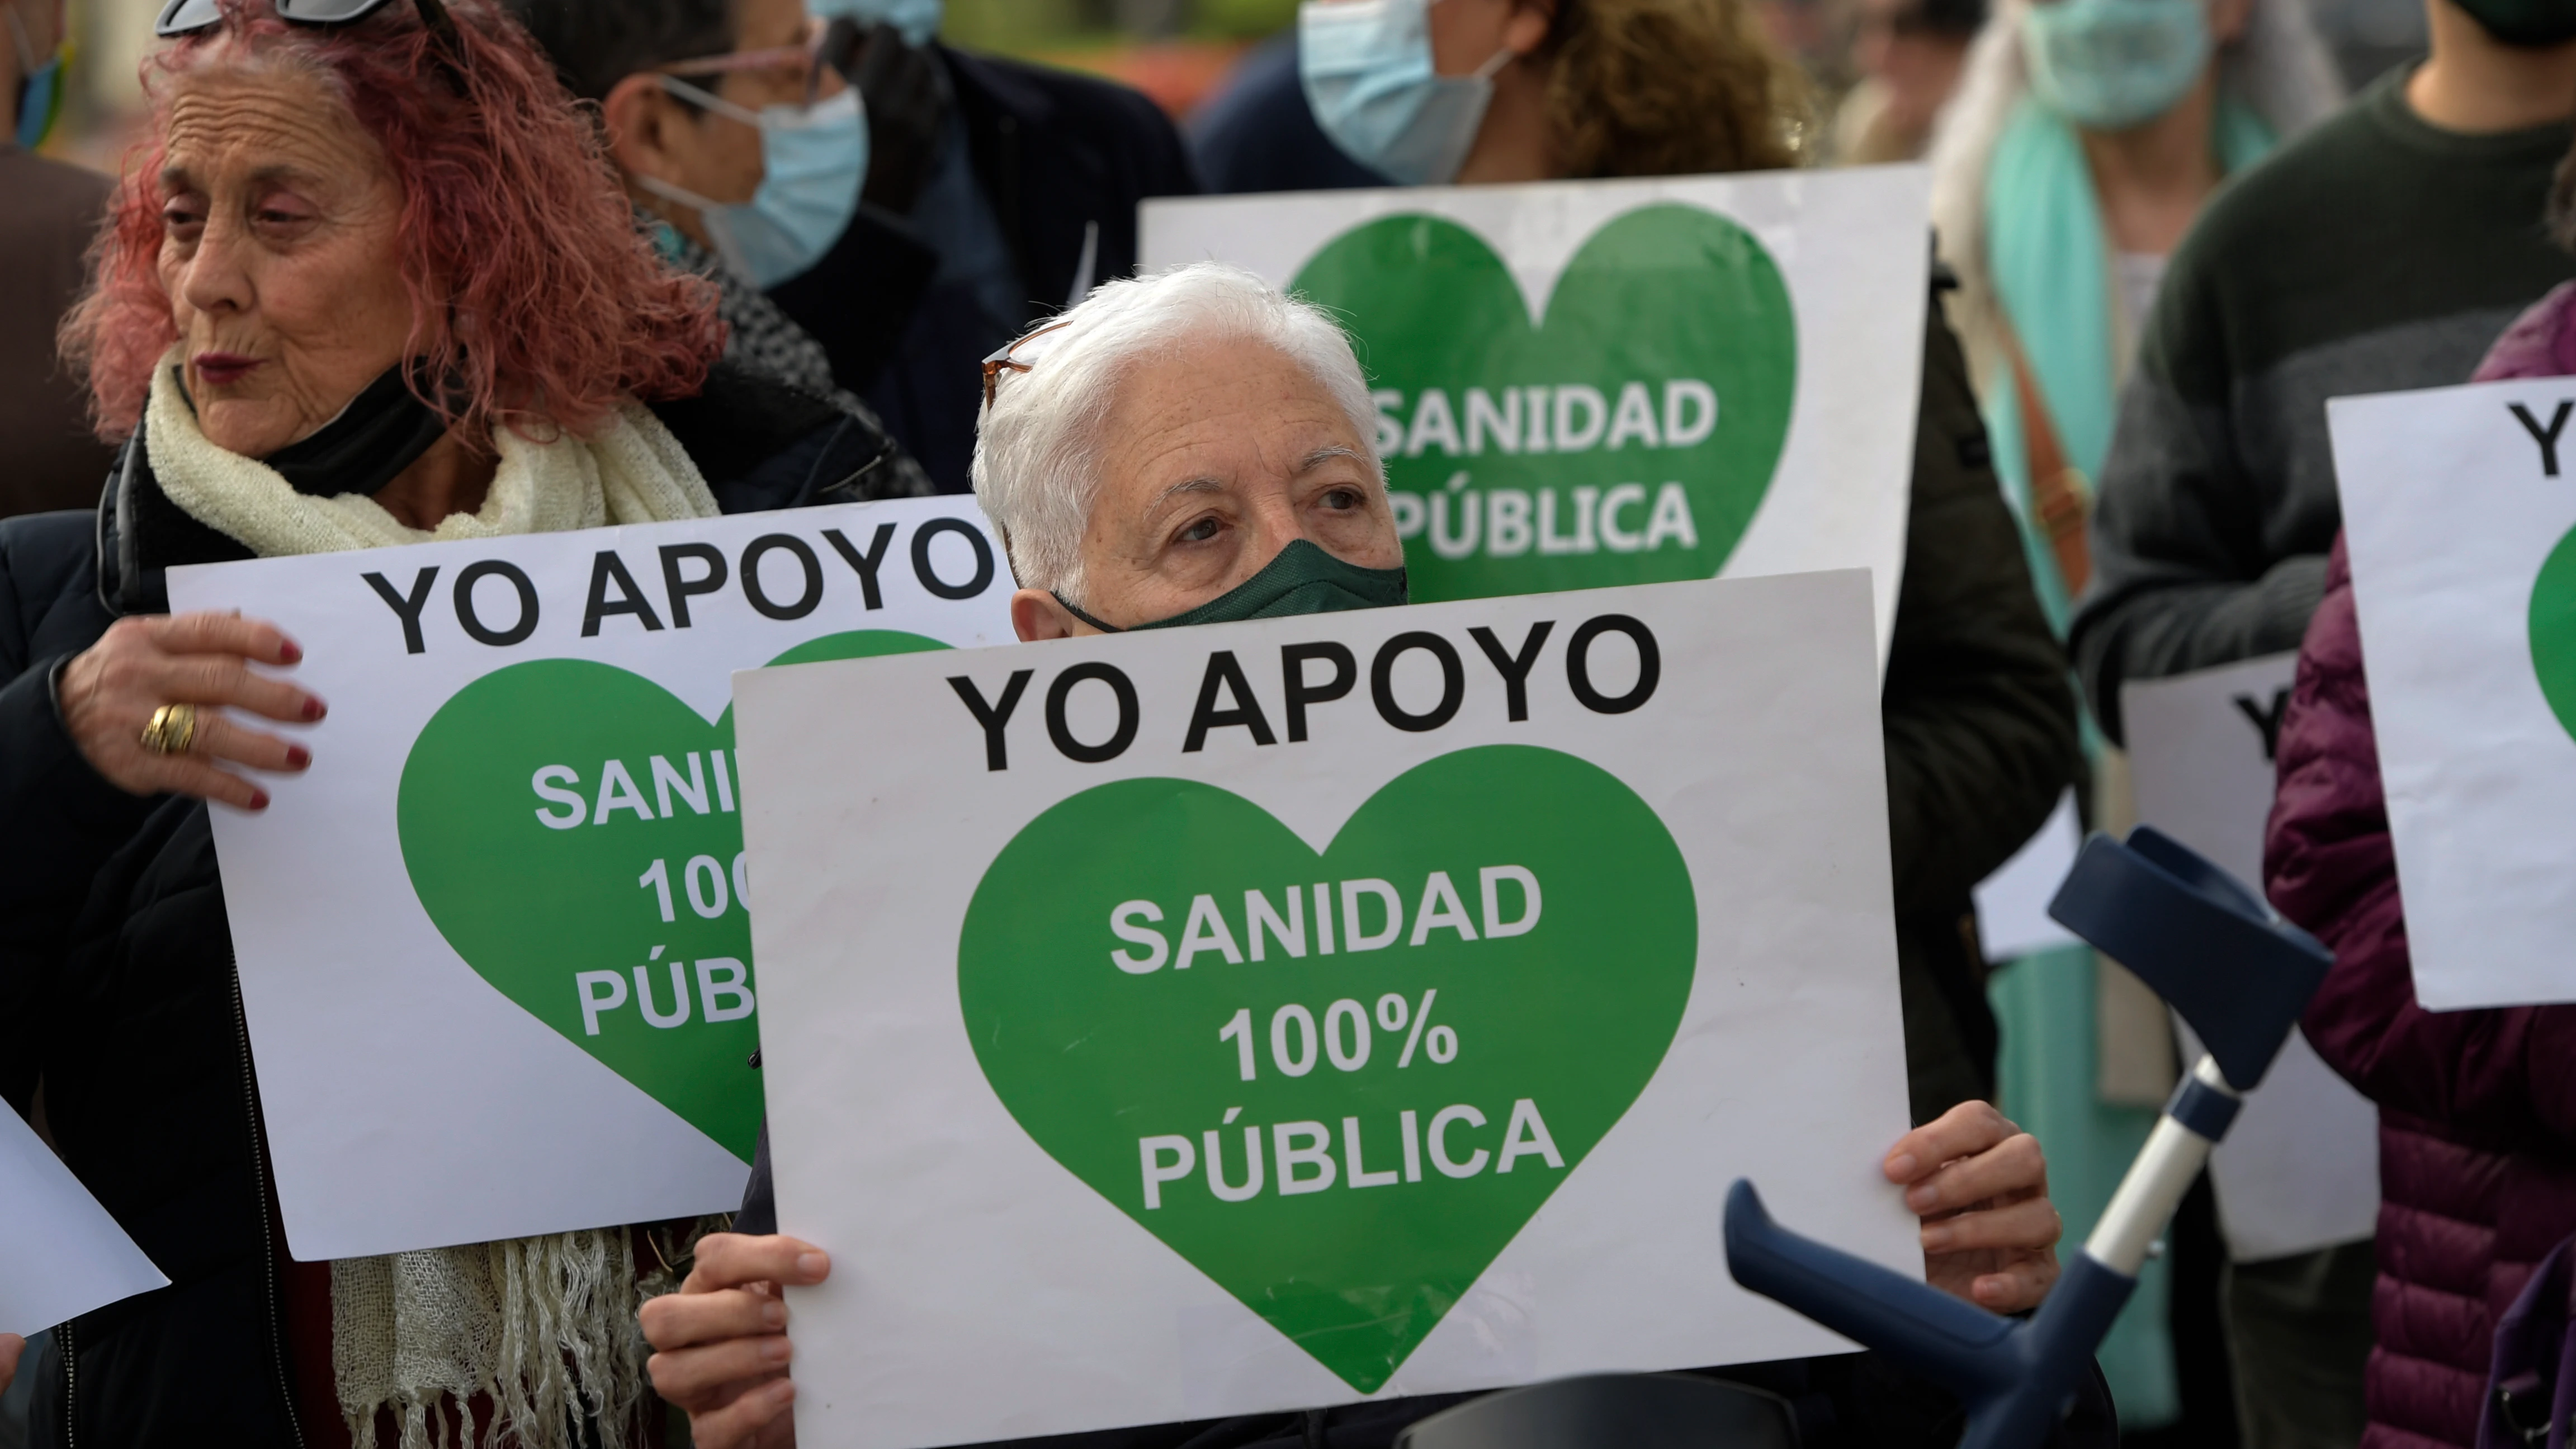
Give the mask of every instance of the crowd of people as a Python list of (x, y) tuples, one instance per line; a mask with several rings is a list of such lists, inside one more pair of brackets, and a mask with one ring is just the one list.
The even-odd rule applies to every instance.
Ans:
[[(257, 618), (170, 611), (172, 567), (971, 491), (1008, 547), (1018, 639), (1403, 603), (1405, 572), (1365, 363), (1330, 313), (1217, 262), (1138, 276), (1140, 202), (1183, 194), (1680, 176), (1927, 158), (1929, 270), (1904, 541), (1881, 703), (1910, 1132), (1879, 1168), (1918, 1219), (1927, 1279), (1996, 1313), (2028, 1312), (2049, 1293), (2066, 1209), (2100, 1198), (2050, 1179), (2055, 1144), (2107, 1128), (2088, 1091), (2101, 1023), (2090, 956), (1988, 962), (1970, 901), (2072, 789), (2119, 817), (2122, 684), (2299, 648), (2262, 886), (2340, 956), (2305, 1025), (2318, 1054), (2380, 1107), (2382, 1210), (2376, 1238), (2230, 1268), (2222, 1300), (2238, 1441), (2258, 1449), (2561, 1444), (2569, 1428), (2501, 1422), (2489, 1385), (2495, 1326), (2576, 1224), (2576, 1007), (2425, 1012), (2413, 992), (2325, 425), (2328, 397), (2576, 370), (2576, 0), (2426, 0), (2428, 51), (2351, 94), (2301, 0), (1861, 0), (1853, 21), (1865, 77), (1834, 113), (1749, 0), (1307, 0), (1294, 32), (1252, 50), (1186, 129), (1124, 86), (947, 45), (933, 0), (167, 0), (144, 78), (149, 123), (115, 180), (37, 154), (57, 111), (65, 0), (0, 0), (0, 93), (15, 101), (0, 186), (0, 1088), (172, 1283), (0, 1350), (30, 1444), (790, 1444), (793, 1344), (783, 1294), (869, 1251), (779, 1236), (765, 1134), (738, 1214), (318, 1263), (286, 1253), (208, 806), (261, 811), (312, 759), (256, 721), (318, 721), (328, 704), (291, 682), (299, 644)], [(1786, 1397), (1813, 1445), (1953, 1443), (1956, 1405), (1887, 1363), (1862, 1355), (1701, 1371)], [(1093, 1446), (1382, 1445), (1454, 1396), (1081, 1435)], [(2106, 1359), (2052, 1442), (2101, 1446), (2174, 1417), (2172, 1375)], [(2064, 1091), (1998, 1098), (2014, 1056), (2049, 1057)]]

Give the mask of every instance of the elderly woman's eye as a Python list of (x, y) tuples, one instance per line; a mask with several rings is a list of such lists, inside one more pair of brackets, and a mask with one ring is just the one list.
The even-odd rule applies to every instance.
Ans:
[(1354, 488), (1341, 487), (1329, 490), (1321, 499), (1324, 507), (1344, 511), (1357, 509), (1363, 506), (1363, 499), (1360, 491)]
[(194, 228), (202, 224), (204, 215), (202, 207), (193, 203), (174, 200), (165, 204), (163, 215), (165, 228), (174, 231)]
[(1176, 537), (1183, 542), (1203, 542), (1215, 538), (1221, 530), (1221, 526), (1216, 518), (1211, 516), (1200, 518), (1185, 526)]

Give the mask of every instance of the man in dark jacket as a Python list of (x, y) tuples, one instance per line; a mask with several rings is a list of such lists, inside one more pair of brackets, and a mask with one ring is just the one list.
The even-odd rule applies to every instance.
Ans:
[[(53, 693), (59, 665), (95, 644), (120, 617), (167, 612), (166, 571), (176, 565), (246, 559), (250, 551), (182, 511), (160, 490), (140, 440), (125, 447), (98, 509), (0, 520), (0, 797), (12, 802), (0, 848), (0, 1097), (24, 1115), (41, 1079), (56, 1140), (83, 1181), (173, 1283), (66, 1323), (35, 1363), (34, 1444), (299, 1443), (334, 1428), (327, 1265), (285, 1260), (206, 803), (190, 796), (130, 796), (97, 773), (68, 734)], [(654, 406), (728, 513), (879, 497), (900, 454), (866, 422), (754, 373), (719, 367), (698, 396)]]
[(943, 491), (967, 491), (983, 358), (1027, 331), (1041, 316), (1079, 301), (1098, 282), (1133, 273), (1138, 256), (1138, 206), (1147, 197), (1193, 194), (1198, 188), (1176, 128), (1143, 94), (1107, 81), (955, 49), (935, 40), (936, 5), (907, 21), (911, 33), (878, 23), (854, 68), (872, 116), (869, 197), (836, 247), (809, 271), (771, 289), (772, 300), (824, 345), (841, 385), (864, 398)]

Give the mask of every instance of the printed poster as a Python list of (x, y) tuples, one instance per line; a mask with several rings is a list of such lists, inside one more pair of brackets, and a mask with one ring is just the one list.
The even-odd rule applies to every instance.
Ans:
[[(30, 1337), (87, 1312), (166, 1285), (169, 1281), (35, 1131), (13, 1111), (0, 1105), (0, 1203), (7, 1203), (8, 1230), (0, 1235), (0, 1332)], [(32, 1367), (32, 1361), (21, 1361), (20, 1372)]]
[(1886, 649), (1901, 569), (1928, 291), (1927, 170), (1909, 167), (1154, 200), (1143, 205), (1141, 255), (1146, 269), (1211, 258), (1239, 264), (1336, 312), (1352, 331), (1378, 407), (1377, 433), (1418, 601), (1497, 596), (1596, 586), (1858, 567), (1873, 570), (1879, 646)]
[[(951, 1444), (1497, 1386), (1590, 1371), (1666, 1369), (1835, 1351), (1840, 1340), (1730, 1280), (1719, 1204), (1741, 1176), (1799, 1229), (1917, 1275), (1915, 1226), (1877, 1166), (1907, 1124), (1869, 577), (1854, 571), (1423, 605), (744, 673), (736, 683), (780, 1228), (836, 1254), (829, 1282), (792, 1291), (803, 1440), (866, 1447)], [(851, 738), (917, 741), (904, 753), (847, 748)]]
[[(778, 662), (945, 649), (1008, 640), (1009, 569), (969, 499), (945, 498), (858, 504), (676, 523), (251, 561), (172, 571), (175, 609), (231, 608), (278, 624), (306, 653), (289, 677), (327, 702), (328, 718), (306, 731), (310, 772), (271, 781), (267, 812), (214, 811), (214, 828), (286, 1237), (299, 1260), (351, 1257), (729, 1210), (740, 1203), (761, 1115), (760, 981), (751, 944), (730, 689), (734, 670)], [(914, 744), (826, 726), (834, 748), (900, 758)]]
[(2576, 844), (2564, 827), (2576, 814), (2576, 473), (2576, 441), (2567, 434), (2576, 406), (2576, 379), (2546, 379), (2331, 400), (2328, 409), (2381, 767), (2418, 997), (2431, 1010), (2576, 1001)]
[[(2378, 1110), (2321, 1060), (2296, 1029), (2210, 1159), (2220, 1226), (2234, 1262), (2255, 1262), (2373, 1237), (2378, 1214)], [(2126, 683), (2121, 699), (2138, 819), (2163, 831), (2261, 892), (2263, 840), (2274, 792), (2276, 740), (2294, 682), (2297, 654), (2285, 653), (2175, 676)], [(2196, 1057), (2202, 1048), (2176, 1015), (2187, 1055)]]

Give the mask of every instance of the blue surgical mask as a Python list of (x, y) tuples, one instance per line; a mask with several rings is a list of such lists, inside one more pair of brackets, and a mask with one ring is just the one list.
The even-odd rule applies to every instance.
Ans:
[(14, 126), (14, 143), (24, 149), (35, 150), (48, 135), (60, 111), (62, 58), (59, 50), (40, 61), (14, 6), (7, 12), (13, 43), (24, 80)]
[(2203, 0), (2052, 0), (2027, 7), (2020, 37), (2032, 95), (2043, 106), (2074, 125), (2095, 130), (2121, 130), (2154, 118), (2176, 105), (2204, 73), (2214, 47)]
[(810, 107), (772, 106), (755, 112), (667, 74), (659, 83), (697, 105), (761, 130), (764, 173), (762, 181), (749, 204), (723, 204), (640, 173), (633, 178), (643, 189), (698, 210), (712, 248), (729, 268), (765, 290), (809, 270), (837, 241), (855, 213), (868, 166), (869, 134), (858, 90), (854, 86)]
[(814, 15), (827, 20), (846, 15), (868, 27), (881, 22), (895, 27), (909, 45), (917, 48), (927, 44), (938, 34), (943, 17), (943, 0), (814, 0), (809, 9)]
[(1305, 0), (1299, 11), (1299, 60), (1304, 91), (1319, 127), (1347, 156), (1403, 185), (1429, 185), (1453, 182), (1470, 151), (1492, 97), (1492, 79), (1513, 56), (1505, 48), (1469, 77), (1444, 77), (1436, 74), (1428, 29), (1428, 0)]

